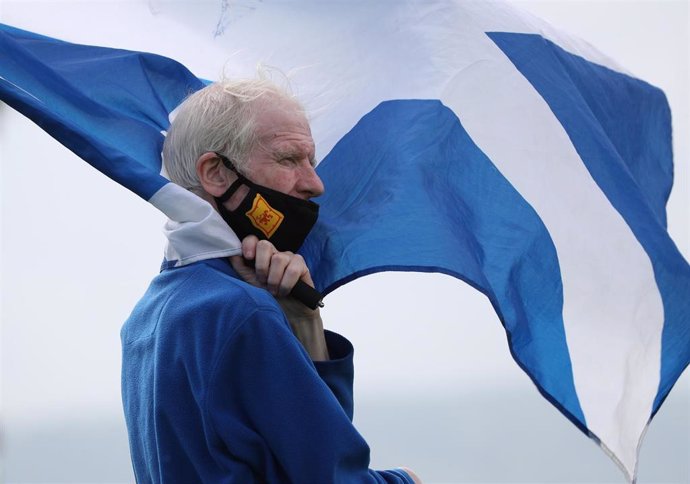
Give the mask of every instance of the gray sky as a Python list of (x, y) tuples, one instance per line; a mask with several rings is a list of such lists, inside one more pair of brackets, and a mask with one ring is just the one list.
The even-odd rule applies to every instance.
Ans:
[[(4, 464), (7, 482), (131, 482), (119, 393), (120, 326), (157, 271), (162, 255), (162, 214), (82, 162), (18, 114), (3, 106), (0, 110), (0, 145), (2, 188), (2, 410), (5, 423)], [(323, 314), (327, 326), (348, 336), (356, 346), (356, 423), (370, 443), (377, 467), (408, 465), (432, 482), (623, 482), (622, 476), (602, 452), (545, 401), (510, 357), (502, 327), (485, 297), (462, 283), (446, 276), (422, 274), (380, 274), (352, 282), (328, 296)], [(685, 1), (628, 2), (520, 1), (525, 8), (592, 43), (637, 76), (665, 90), (673, 111), (676, 182), (668, 205), (669, 231), (687, 260), (690, 255), (690, 129), (688, 5)], [(172, 56), (207, 78), (216, 78), (218, 52), (179, 52), (176, 36), (207, 35), (221, 2), (200, 3), (184, 32), (156, 30), (153, 36), (146, 19), (167, 2), (63, 2), (3, 1), (0, 12), (1, 22), (71, 41), (150, 51)], [(640, 482), (690, 482), (690, 378), (686, 371), (651, 427), (641, 454)]]

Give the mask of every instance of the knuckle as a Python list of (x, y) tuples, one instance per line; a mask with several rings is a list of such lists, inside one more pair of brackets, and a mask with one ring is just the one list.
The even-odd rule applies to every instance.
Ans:
[(280, 262), (285, 261), (287, 257), (286, 256), (285, 254), (280, 252), (276, 252), (271, 255), (271, 262)]
[(290, 265), (285, 271), (287, 276), (291, 278), (298, 279), (302, 274), (302, 272), (299, 267), (297, 267)]
[(274, 250), (275, 248), (272, 243), (265, 239), (264, 239), (256, 241), (257, 247), (259, 247), (263, 249), (272, 249)]
[(253, 235), (249, 235), (242, 240), (242, 245), (246, 247), (252, 247), (256, 245), (258, 239), (254, 236)]

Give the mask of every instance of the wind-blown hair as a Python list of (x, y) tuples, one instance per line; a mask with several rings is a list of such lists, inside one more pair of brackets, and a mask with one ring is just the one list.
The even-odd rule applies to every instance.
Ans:
[(167, 133), (163, 148), (163, 162), (165, 173), (172, 182), (194, 191), (201, 189), (200, 183), (196, 173), (196, 161), (203, 153), (211, 151), (221, 153), (234, 162), (236, 167), (241, 173), (251, 150), (257, 141), (255, 133), (255, 115), (260, 106), (258, 100), (270, 97), (288, 100), (295, 104), (296, 109), (303, 110), (295, 98), (268, 79), (244, 79), (242, 80), (226, 80), (214, 83), (194, 93), (176, 108), (173, 121)]

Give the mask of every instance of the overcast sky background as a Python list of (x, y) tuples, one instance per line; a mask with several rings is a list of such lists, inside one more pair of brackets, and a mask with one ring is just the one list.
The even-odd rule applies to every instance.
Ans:
[[(133, 482), (120, 401), (120, 327), (156, 272), (162, 256), (164, 218), (153, 207), (91, 168), (11, 109), (0, 105), (0, 171), (2, 190), (2, 464), (5, 482)], [(599, 449), (543, 399), (510, 357), (503, 329), (485, 296), (459, 281), (441, 275), (393, 273), (370, 276), (344, 286), (328, 296), (323, 314), (327, 326), (348, 336), (356, 346), (356, 424), (372, 447), (373, 467), (411, 466), (428, 482), (625, 482), (620, 471)], [(689, 18), (687, 1), (519, 1), (521, 5), (554, 24), (589, 41), (635, 75), (664, 89), (673, 110), (676, 181), (668, 207), (669, 231), (687, 260), (690, 255), (690, 178)], [(0, 22), (75, 42), (149, 51), (177, 58), (197, 75), (212, 79), (222, 70), (222, 51), (194, 52), (182, 48), (184, 38), (213, 35), (222, 2), (176, 2), (176, 11), (188, 10), (186, 18), (164, 15), (171, 1), (130, 2), (3, 1), (0, 5)], [(686, 371), (653, 422), (641, 451), (640, 483), (690, 483), (690, 378)]]

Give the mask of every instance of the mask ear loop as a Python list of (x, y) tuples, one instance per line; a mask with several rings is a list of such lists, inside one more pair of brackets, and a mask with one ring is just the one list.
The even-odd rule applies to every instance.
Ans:
[(229, 158), (222, 154), (217, 152), (212, 152), (221, 160), (225, 167), (232, 171), (239, 176), (242, 176), (236, 168)]
[(224, 193), (216, 198), (220, 203), (224, 203), (238, 190), (240, 186), (244, 184), (245, 177), (239, 173), (235, 167), (229, 159), (223, 155), (217, 152), (214, 152), (223, 163), (225, 167), (232, 171), (236, 174), (237, 178), (228, 188)]
[(244, 184), (242, 179), (238, 178), (232, 183), (224, 193), (220, 195), (217, 199), (221, 204), (225, 202), (238, 190), (240, 186)]

